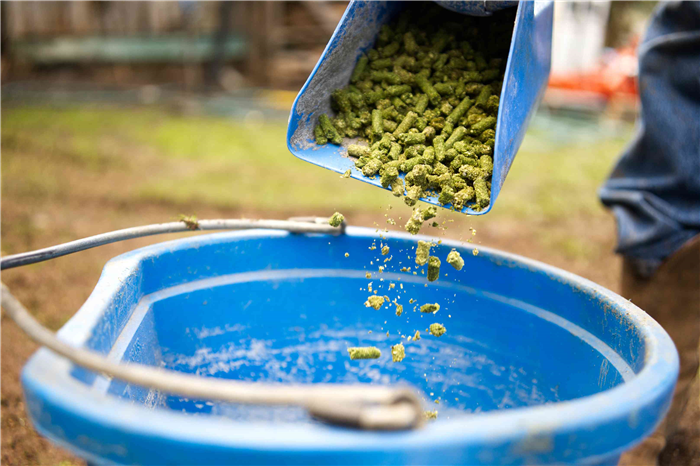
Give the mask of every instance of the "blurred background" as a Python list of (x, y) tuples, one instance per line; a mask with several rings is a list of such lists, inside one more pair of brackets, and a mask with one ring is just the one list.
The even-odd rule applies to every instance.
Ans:
[[(0, 2), (2, 25), (2, 255), (17, 253), (116, 229), (176, 219), (180, 213), (205, 218), (233, 217), (284, 218), (295, 215), (329, 215), (336, 210), (343, 212), (351, 224), (386, 227), (384, 214), (390, 205), (406, 218), (411, 210), (385, 191), (347, 179), (294, 158), (285, 147), (286, 122), (292, 101), (321, 54), (345, 8), (347, 2), (71, 2)], [(614, 218), (600, 206), (595, 193), (633, 133), (638, 104), (636, 85), (636, 47), (656, 2), (595, 2), (556, 3), (551, 82), (539, 111), (533, 121), (497, 204), (489, 215), (476, 218), (440, 211), (447, 230), (436, 229), (425, 233), (460, 238), (476, 228), (475, 242), (527, 256), (566, 269), (617, 291), (621, 264), (614, 254)], [(45, 326), (57, 331), (88, 297), (107, 259), (129, 250), (172, 237), (135, 240), (4, 273), (2, 279)], [(70, 465), (81, 462), (35, 434), (25, 414), (18, 372), (36, 347), (2, 316), (2, 464)], [(670, 448), (668, 464), (690, 464), (700, 453)], [(698, 424), (685, 426), (678, 436), (700, 436)]]

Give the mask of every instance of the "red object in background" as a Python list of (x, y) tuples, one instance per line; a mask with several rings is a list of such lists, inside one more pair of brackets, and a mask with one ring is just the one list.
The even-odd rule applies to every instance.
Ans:
[(589, 72), (581, 73), (552, 74), (548, 83), (550, 88), (565, 90), (591, 92), (599, 95), (608, 101), (618, 98), (636, 98), (638, 94), (637, 83), (638, 60), (636, 54), (637, 40), (633, 40), (628, 46), (610, 51), (603, 56), (600, 65), (595, 69)]

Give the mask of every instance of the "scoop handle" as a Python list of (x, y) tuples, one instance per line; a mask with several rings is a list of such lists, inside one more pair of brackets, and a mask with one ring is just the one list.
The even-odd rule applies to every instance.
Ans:
[[(396, 386), (378, 386), (366, 384), (308, 384), (302, 385), (258, 383), (208, 378), (141, 364), (114, 362), (97, 352), (68, 344), (47, 328), (43, 327), (11, 293), (5, 285), (0, 282), (0, 306), (33, 341), (84, 368), (137, 385), (190, 398), (198, 398), (245, 404), (290, 405), (303, 407), (314, 417), (327, 423), (367, 430), (405, 430), (420, 427), (425, 422), (419, 394), (406, 387)], [(194, 218), (185, 218), (179, 222), (143, 226), (115, 231), (31, 252), (0, 258), (0, 269), (8, 269), (44, 261), (103, 245), (125, 240), (165, 233), (210, 230), (277, 229), (298, 233), (316, 233), (342, 235), (346, 226), (343, 221), (339, 227), (330, 226), (326, 217), (297, 217), (286, 221), (237, 219), (200, 220)]]
[(488, 16), (497, 11), (518, 5), (518, 0), (487, 1), (475, 1), (453, 0), (434, 0), (438, 5), (455, 12), (471, 16)]

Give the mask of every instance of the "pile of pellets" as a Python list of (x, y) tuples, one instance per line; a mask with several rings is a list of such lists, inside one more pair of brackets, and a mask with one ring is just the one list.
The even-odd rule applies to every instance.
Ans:
[[(475, 18), (452, 13), (432, 3), (416, 2), (400, 15), (396, 22), (382, 26), (374, 47), (359, 58), (347, 87), (333, 91), (331, 105), (337, 116), (320, 115), (315, 130), (316, 144), (342, 144), (345, 138), (358, 138), (360, 143), (348, 145), (348, 155), (356, 158), (355, 166), (368, 178), (380, 177), (380, 183), (413, 207), (420, 198), (436, 196), (440, 204), (460, 211), (469, 203), (476, 211), (489, 205), (496, 123), (500, 94), (513, 23), (513, 14), (505, 13), (489, 18)], [(420, 209), (415, 217), (422, 217)]]

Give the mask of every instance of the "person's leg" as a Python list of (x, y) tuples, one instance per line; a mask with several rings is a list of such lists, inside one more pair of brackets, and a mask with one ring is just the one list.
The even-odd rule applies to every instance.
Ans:
[(633, 303), (645, 311), (664, 327), (674, 341), (680, 356), (680, 372), (672, 404), (668, 414), (663, 422), (653, 434), (638, 446), (623, 456), (619, 465), (637, 466), (656, 465), (661, 452), (666, 445), (666, 439), (673, 435), (691, 395), (690, 389), (698, 373), (700, 357), (699, 351), (700, 339), (700, 234), (686, 244), (663, 263), (652, 277), (644, 277), (639, 275), (633, 262), (627, 259), (623, 262), (622, 296), (631, 299)]
[(680, 377), (670, 412), (660, 428), (649, 438), (622, 458), (621, 464), (638, 466), (656, 464), (669, 434), (675, 430), (688, 398), (689, 387), (698, 367), (698, 342), (700, 331), (700, 88), (697, 81), (700, 74), (700, 2), (662, 2), (653, 15), (646, 35), (639, 49), (639, 88), (641, 104), (638, 133), (619, 161), (600, 193), (601, 201), (612, 209), (617, 221), (618, 242), (616, 251), (624, 257), (622, 294), (658, 321), (673, 338), (681, 357)]
[(651, 276), (656, 268), (689, 240), (700, 233), (700, 87), (697, 80), (700, 75), (700, 2), (661, 2), (651, 19), (648, 31), (639, 49), (639, 88), (641, 109), (636, 137), (622, 155), (600, 192), (601, 201), (612, 210), (617, 220), (618, 240), (616, 251), (631, 261), (640, 274)]

